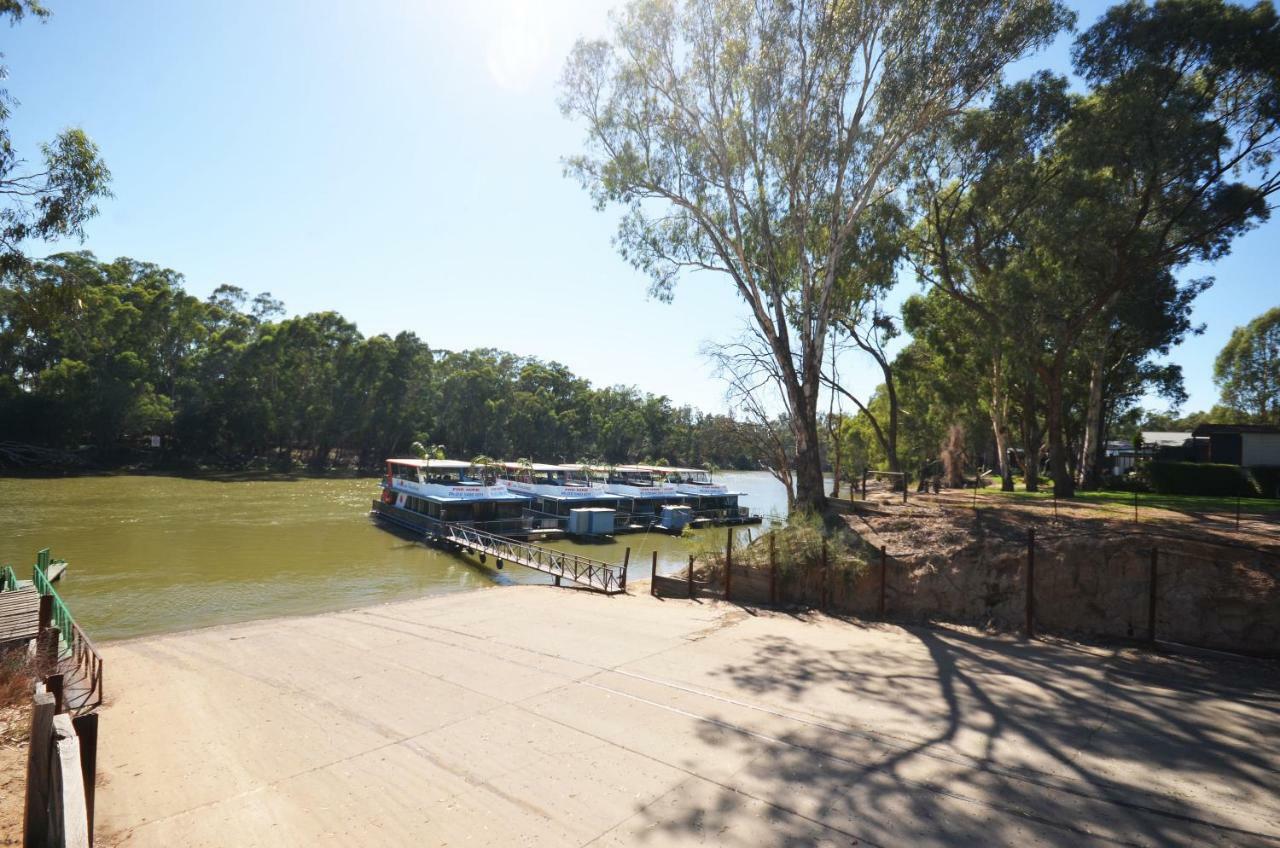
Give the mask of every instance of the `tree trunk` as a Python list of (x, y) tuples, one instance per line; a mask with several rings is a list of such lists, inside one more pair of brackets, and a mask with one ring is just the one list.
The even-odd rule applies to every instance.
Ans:
[(1023, 465), (1025, 490), (1029, 492), (1039, 491), (1038, 485), (1042, 434), (1037, 423), (1034, 387), (1029, 379), (1025, 386), (1024, 397), (1023, 444), (1024, 452)]
[(1040, 370), (1046, 385), (1048, 400), (1046, 418), (1050, 452), (1050, 472), (1053, 482), (1055, 498), (1073, 498), (1075, 493), (1075, 482), (1067, 466), (1067, 451), (1064, 441), (1063, 425), (1061, 363), (1056, 361), (1051, 368)]
[(1080, 459), (1080, 482), (1083, 489), (1089, 490), (1097, 488), (1100, 480), (1099, 469), (1103, 416), (1103, 384), (1105, 347), (1101, 347), (1095, 355), (1091, 363), (1089, 396)]
[(1007, 414), (1008, 400), (1002, 377), (1001, 361), (998, 356), (993, 362), (992, 394), (990, 415), (996, 444), (997, 460), (1002, 482), (1001, 487), (1004, 492), (1014, 491), (1014, 487), (1009, 459), (1008, 430), (1008, 418)]
[[(790, 401), (790, 427), (795, 443), (795, 475), (796, 485), (795, 508), (821, 515), (826, 511), (827, 499), (822, 471), (817, 409), (821, 385), (822, 341), (808, 343), (804, 352), (802, 371), (798, 374), (790, 369), (784, 372), (783, 382)], [(782, 353), (775, 348), (776, 355)]]
[(828, 427), (831, 441), (833, 456), (833, 483), (831, 495), (834, 499), (840, 497), (841, 482), (841, 448), (839, 431), (840, 429), (840, 422), (838, 418), (835, 425), (830, 424), (830, 415)]

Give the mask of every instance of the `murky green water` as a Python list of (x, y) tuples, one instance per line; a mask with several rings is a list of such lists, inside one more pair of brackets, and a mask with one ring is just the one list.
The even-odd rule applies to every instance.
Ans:
[[(36, 549), (47, 546), (71, 565), (58, 590), (90, 637), (100, 641), (273, 616), (325, 611), (430, 594), (468, 590), (508, 583), (548, 583), (546, 576), (510, 565), (502, 572), (473, 558), (435, 550), (384, 529), (368, 517), (370, 501), (378, 495), (377, 479), (226, 482), (165, 477), (110, 476), (63, 479), (0, 479), (0, 563), (13, 564), (19, 577), (29, 577)], [(552, 546), (619, 563), (626, 547), (631, 547), (631, 577), (648, 577), (652, 552), (658, 550), (660, 567), (674, 569), (697, 550), (723, 544), (726, 530), (711, 528), (675, 538), (660, 534), (624, 535), (611, 544), (581, 545), (556, 541)], [(719, 473), (717, 480), (752, 495), (742, 503), (763, 514), (785, 513), (785, 490), (766, 473)]]

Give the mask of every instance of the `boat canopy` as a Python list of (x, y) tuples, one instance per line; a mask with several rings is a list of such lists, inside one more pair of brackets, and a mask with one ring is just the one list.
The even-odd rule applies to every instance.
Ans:
[(457, 460), (441, 459), (397, 458), (387, 459), (387, 463), (417, 468), (442, 470), (446, 469), (455, 470), (470, 468), (472, 463)]

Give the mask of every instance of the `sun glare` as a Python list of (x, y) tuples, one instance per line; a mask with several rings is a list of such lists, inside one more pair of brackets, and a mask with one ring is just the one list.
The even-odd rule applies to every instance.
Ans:
[(491, 32), (486, 47), (486, 64), (491, 77), (498, 86), (509, 91), (522, 91), (528, 89), (539, 76), (547, 71), (552, 61), (550, 22), (552, 11), (547, 4), (523, 0), (508, 0), (497, 5), (497, 16), (490, 21)]

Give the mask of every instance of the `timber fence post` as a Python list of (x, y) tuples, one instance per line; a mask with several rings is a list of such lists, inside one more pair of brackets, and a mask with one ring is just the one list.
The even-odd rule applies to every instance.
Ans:
[(624, 555), (624, 560), (621, 578), (621, 589), (624, 594), (626, 592), (627, 578), (627, 574), (631, 552), (630, 547), (626, 547)]
[(87, 826), (91, 845), (93, 844), (93, 827), (96, 784), (96, 758), (98, 731), (98, 713), (90, 713), (72, 718), (72, 723), (80, 742), (81, 767), (84, 784)]
[(656, 571), (657, 567), (658, 551), (657, 553), (656, 547), (652, 554), (651, 579), (651, 596), (656, 596), (656, 579), (657, 575)]
[(1034, 617), (1035, 613), (1034, 578), (1035, 552), (1035, 529), (1033, 527), (1028, 529), (1027, 557), (1025, 575), (1026, 588), (1025, 609), (1025, 634), (1028, 639), (1034, 638), (1035, 634)]
[(64, 676), (60, 673), (55, 673), (48, 676), (45, 681), (46, 688), (49, 693), (53, 695), (55, 706), (55, 714), (59, 714), (63, 712), (65, 707), (64, 690)]
[(867, 483), (868, 471), (864, 468), (862, 476), (861, 492), (863, 501), (867, 501)]
[(27, 848), (43, 848), (48, 842), (48, 808), (51, 773), (50, 769), (52, 748), (53, 721), (55, 714), (55, 698), (42, 687), (37, 685), (33, 702), (29, 743), (24, 817), (23, 844)]
[(1158, 563), (1158, 548), (1153, 544), (1150, 556), (1149, 579), (1148, 616), (1148, 626), (1147, 641), (1154, 644), (1156, 640), (1157, 581)]
[(689, 600), (694, 598), (694, 569), (695, 555), (690, 553), (689, 558), (687, 577), (687, 592)]

